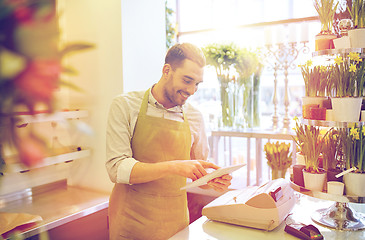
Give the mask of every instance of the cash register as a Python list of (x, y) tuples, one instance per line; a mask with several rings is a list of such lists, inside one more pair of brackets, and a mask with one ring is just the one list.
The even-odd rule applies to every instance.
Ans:
[(206, 205), (202, 210), (202, 215), (203, 215), (212, 220), (227, 223), (271, 231), (281, 224), (291, 211), (296, 201), (294, 191), (290, 186), (290, 182), (282, 178), (281, 178), (267, 182), (261, 186), (246, 187), (245, 189), (229, 191)]

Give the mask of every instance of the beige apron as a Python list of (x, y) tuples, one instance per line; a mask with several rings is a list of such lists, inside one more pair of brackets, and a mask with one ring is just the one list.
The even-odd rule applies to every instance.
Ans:
[[(123, 239), (167, 239), (189, 224), (189, 216), (187, 206), (187, 201), (186, 192), (179, 189), (186, 184), (186, 178), (180, 176), (170, 175), (151, 182), (133, 185), (123, 184), (115, 184), (113, 191), (110, 198), (109, 209), (110, 240)], [(190, 159), (190, 154), (191, 138), (189, 125), (184, 114), (184, 122), (175, 121), (167, 119), (154, 117), (146, 115), (150, 89), (145, 94), (143, 99), (131, 143), (133, 152), (133, 157), (141, 162), (152, 163), (175, 160)]]

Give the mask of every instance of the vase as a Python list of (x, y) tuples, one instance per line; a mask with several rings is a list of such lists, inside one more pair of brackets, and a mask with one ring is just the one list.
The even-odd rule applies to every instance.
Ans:
[(280, 178), (285, 178), (286, 173), (287, 169), (286, 168), (284, 169), (277, 169), (273, 168), (272, 170), (271, 168), (272, 174), (272, 180), (274, 180)]
[(224, 127), (232, 127), (233, 125), (233, 117), (232, 100), (230, 92), (229, 83), (225, 81), (221, 80), (220, 87), (220, 91), (221, 109), (222, 119), (222, 123)]
[(252, 112), (253, 110), (252, 117), (252, 127), (259, 127), (260, 125), (260, 75), (258, 74), (254, 74), (253, 79), (253, 87), (252, 106)]
[(350, 39), (351, 48), (365, 48), (365, 28), (356, 28), (358, 29), (354, 29), (348, 30), (348, 35)]
[(344, 122), (355, 122), (359, 121), (360, 116), (361, 106), (363, 98), (361, 97), (332, 97), (331, 100), (333, 112), (333, 117), (335, 121)]
[(305, 170), (307, 169), (303, 169), (303, 173), (304, 185), (305, 188), (312, 191), (323, 191), (326, 181), (326, 172), (322, 170), (320, 173), (312, 173)]
[(344, 175), (343, 178), (345, 186), (345, 189), (346, 195), (352, 196), (356, 196), (365, 197), (365, 174), (363, 173), (357, 173), (351, 172)]
[(333, 40), (337, 38), (338, 37), (334, 34), (330, 33), (326, 34), (320, 33), (315, 36), (315, 51), (325, 50), (328, 49), (334, 49)]
[(244, 79), (243, 78), (242, 95), (242, 111), (245, 123), (245, 127), (252, 128), (253, 124), (253, 95), (253, 80), (252, 76), (251, 76)]

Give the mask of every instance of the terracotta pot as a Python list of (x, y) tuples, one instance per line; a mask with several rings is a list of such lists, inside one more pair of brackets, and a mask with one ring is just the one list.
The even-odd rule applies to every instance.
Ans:
[(317, 34), (315, 37), (315, 51), (317, 51), (329, 49), (334, 49), (334, 47), (333, 40), (337, 38), (338, 37), (334, 34)]
[(326, 181), (326, 173), (327, 172), (323, 171), (320, 173), (312, 173), (308, 172), (304, 169), (303, 168), (304, 187), (309, 190), (316, 191), (323, 191)]
[(302, 104), (304, 105), (311, 104), (315, 104), (319, 106), (317, 107), (324, 107), (325, 102), (328, 101), (328, 97), (314, 97), (304, 96), (306, 97), (302, 97)]

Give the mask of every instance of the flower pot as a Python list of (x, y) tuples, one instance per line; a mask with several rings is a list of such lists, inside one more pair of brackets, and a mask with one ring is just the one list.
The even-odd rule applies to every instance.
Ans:
[(333, 40), (337, 38), (338, 37), (334, 34), (320, 34), (322, 33), (315, 35), (315, 51), (317, 51), (329, 49), (333, 49), (334, 47)]
[(312, 108), (319, 108), (319, 105), (317, 104), (305, 104), (307, 105), (303, 105), (302, 108), (302, 115), (304, 119), (311, 119), (312, 115), (311, 117), (311, 112)]
[(350, 40), (349, 36), (342, 36), (344, 37), (334, 39), (333, 41), (334, 43), (335, 49), (339, 49), (350, 48), (351, 46)]
[(304, 168), (303, 170), (303, 175), (304, 183), (304, 187), (309, 190), (316, 191), (323, 191), (325, 183), (326, 183), (326, 173), (327, 172), (323, 171), (319, 173), (315, 173), (307, 172)]
[(335, 97), (331, 99), (333, 111), (333, 117), (335, 121), (344, 122), (355, 122), (359, 121), (361, 108), (362, 101), (363, 97)]
[(324, 97), (318, 96), (313, 97), (305, 96), (306, 97), (302, 97), (302, 105), (315, 104), (319, 106), (317, 107), (323, 107), (326, 100), (328, 100), (328, 97)]
[(326, 112), (326, 121), (334, 121), (333, 110), (334, 109), (327, 109)]
[(305, 165), (294, 165), (293, 168), (293, 182), (298, 185), (302, 187), (304, 187), (303, 170), (304, 168), (305, 170)]
[(302, 154), (304, 153), (298, 152), (296, 154), (296, 164), (299, 165), (305, 165), (305, 156)]
[(327, 193), (332, 194), (339, 195), (343, 195), (344, 189), (344, 183), (336, 181), (330, 181), (328, 182), (327, 183)]
[(353, 196), (358, 196), (365, 197), (365, 183), (364, 185), (365, 179), (365, 174), (363, 173), (355, 173), (351, 172), (344, 175), (344, 179), (346, 195)]
[(363, 121), (365, 121), (365, 110), (361, 110), (360, 120)]
[(343, 180), (343, 176), (342, 176), (338, 178), (336, 178), (336, 175), (342, 172), (342, 170), (335, 168), (337, 169), (327, 169), (327, 179), (328, 183), (330, 181), (335, 181), (342, 182)]
[(348, 35), (350, 39), (351, 47), (352, 48), (365, 48), (365, 28), (357, 28), (359, 29), (354, 29), (348, 30)]
[(287, 169), (272, 169), (272, 180), (274, 180), (280, 178), (285, 178), (286, 173)]

